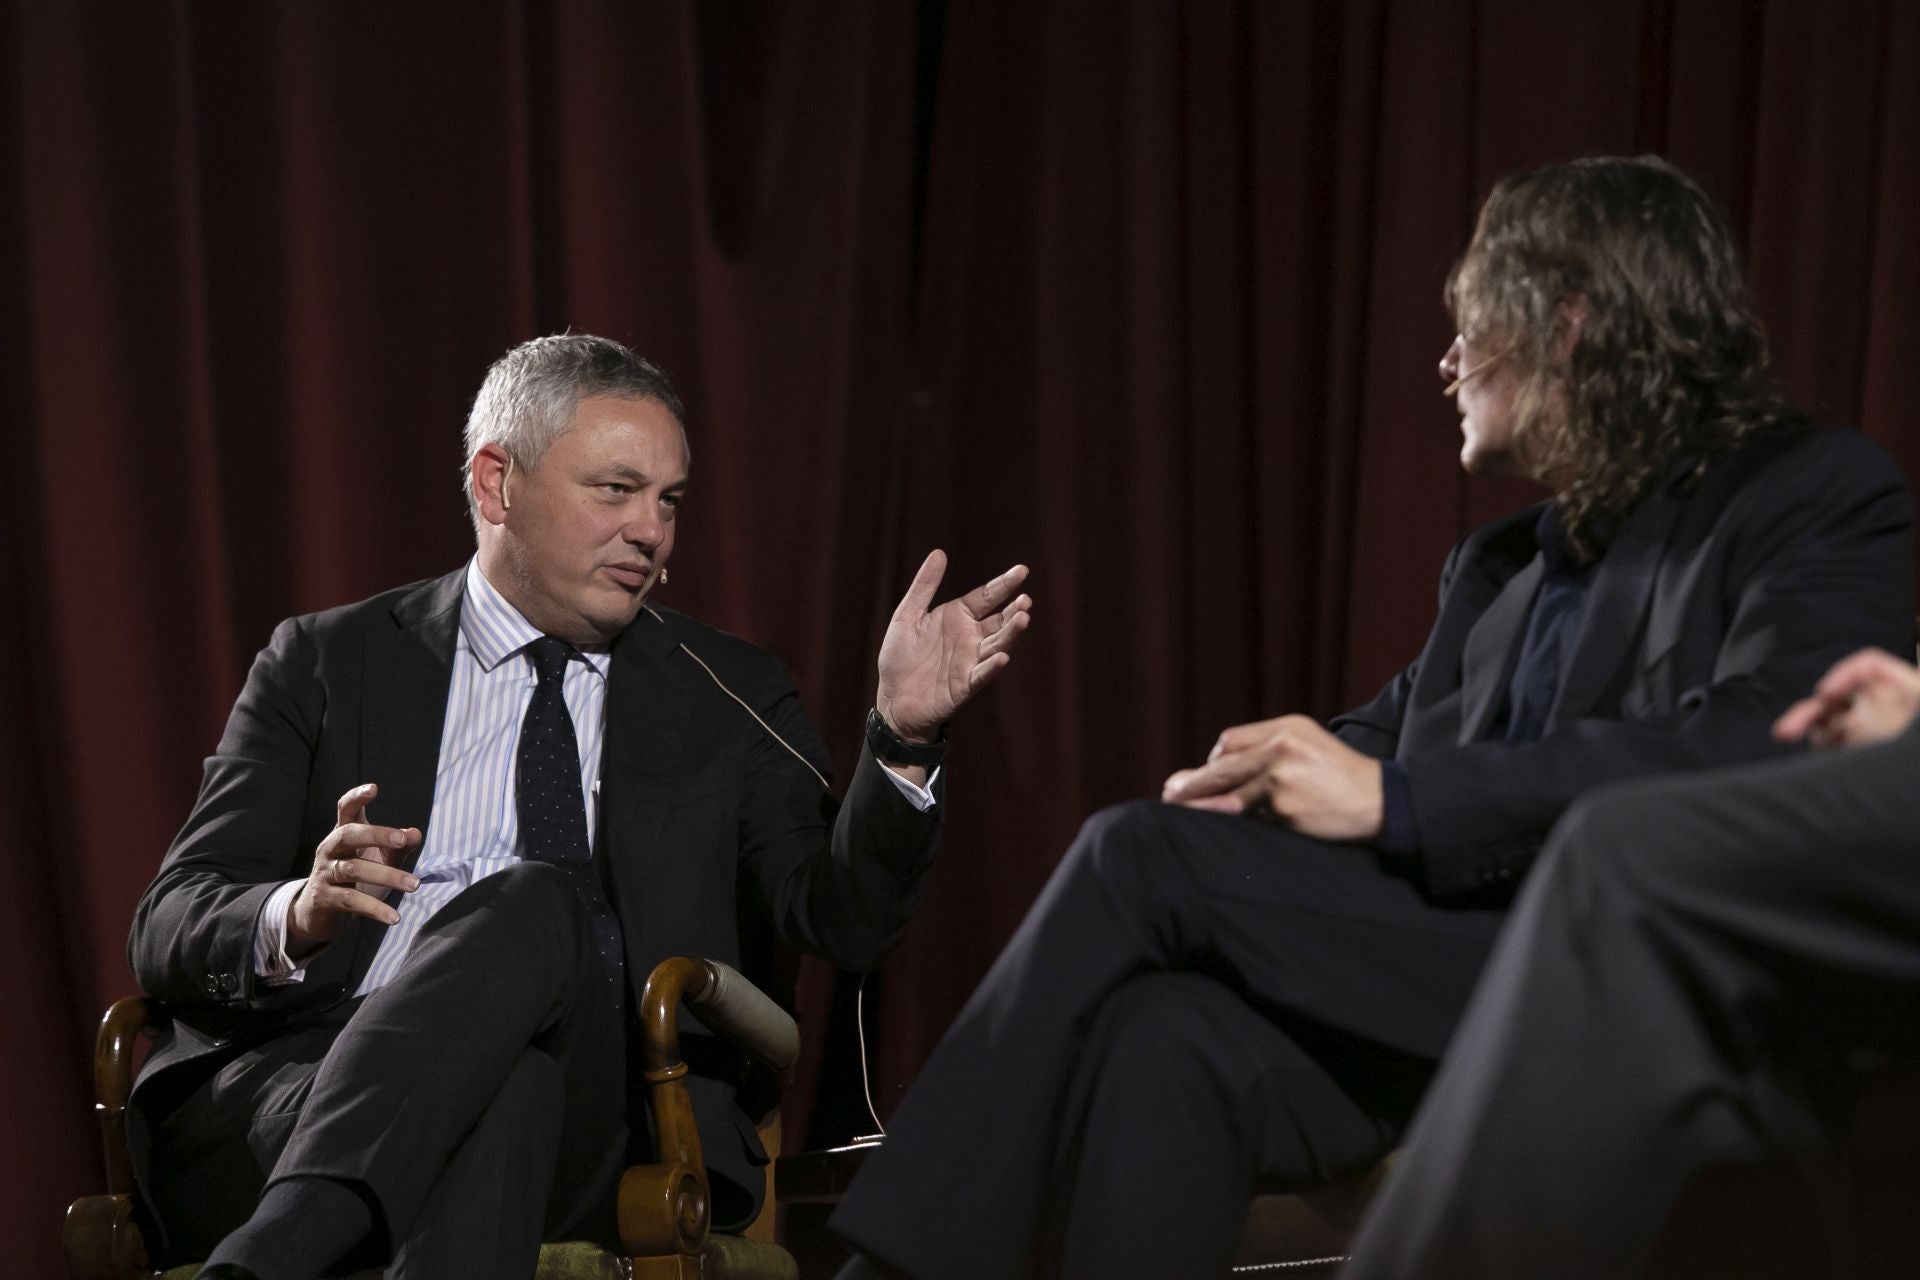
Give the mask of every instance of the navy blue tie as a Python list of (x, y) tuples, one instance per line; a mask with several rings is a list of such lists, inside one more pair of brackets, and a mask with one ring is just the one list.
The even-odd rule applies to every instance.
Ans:
[(582, 791), (578, 740), (563, 694), (565, 668), (575, 649), (559, 639), (543, 635), (524, 649), (539, 679), (522, 724), (517, 761), (516, 801), (521, 848), (525, 859), (553, 864), (568, 874), (592, 922), (595, 942), (619, 1003), (624, 998), (622, 941), (619, 923), (611, 908), (589, 846)]

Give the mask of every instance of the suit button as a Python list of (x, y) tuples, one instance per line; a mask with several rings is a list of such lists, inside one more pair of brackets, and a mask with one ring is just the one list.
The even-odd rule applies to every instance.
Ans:
[(226, 972), (218, 975), (218, 982), (219, 990), (225, 994), (232, 994), (238, 991), (240, 985), (237, 975), (231, 972)]
[(210, 973), (203, 978), (202, 989), (209, 997), (217, 997), (220, 993), (220, 985), (217, 977)]

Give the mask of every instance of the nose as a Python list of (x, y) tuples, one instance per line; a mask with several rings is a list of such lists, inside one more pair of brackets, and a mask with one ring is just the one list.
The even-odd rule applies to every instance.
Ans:
[(639, 511), (630, 518), (622, 532), (624, 539), (630, 544), (651, 554), (664, 540), (665, 526), (654, 503), (641, 503)]
[(1460, 363), (1464, 342), (1462, 336), (1456, 334), (1438, 363), (1438, 373), (1443, 382), (1452, 384), (1459, 376)]

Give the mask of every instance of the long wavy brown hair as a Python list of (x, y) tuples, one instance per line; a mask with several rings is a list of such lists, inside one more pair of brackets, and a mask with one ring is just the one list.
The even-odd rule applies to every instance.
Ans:
[[(1806, 426), (1806, 417), (1785, 400), (1768, 372), (1765, 339), (1748, 300), (1737, 249), (1722, 213), (1690, 179), (1658, 156), (1589, 158), (1503, 178), (1483, 205), (1470, 245), (1449, 276), (1445, 297), (1461, 333), (1477, 346), (1495, 350), (1508, 344), (1523, 374), (1516, 402), (1515, 448), (1529, 473), (1554, 480), (1567, 538), (1580, 561), (1596, 559), (1627, 513), (1685, 460), (1690, 483), (1718, 456), (1760, 431)], [(1567, 331), (1577, 314), (1580, 328), (1567, 354)]]

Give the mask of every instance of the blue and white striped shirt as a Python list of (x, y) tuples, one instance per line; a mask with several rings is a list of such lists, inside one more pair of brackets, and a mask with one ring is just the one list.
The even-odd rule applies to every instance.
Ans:
[[(357, 995), (380, 989), (397, 974), (422, 927), (440, 909), (471, 884), (520, 860), (514, 780), (520, 729), (538, 679), (523, 649), (542, 634), (492, 587), (474, 559), (468, 566), (430, 818), (413, 870), (421, 885), (395, 903), (400, 919), (387, 929)], [(597, 825), (598, 778), (605, 723), (605, 698), (609, 653), (581, 651), (568, 663), (563, 684), (564, 698), (576, 729), (590, 845)], [(299, 981), (305, 974), (284, 953), (287, 911), (305, 881), (292, 881), (278, 889), (263, 909), (256, 939), (256, 971), (269, 981)]]

